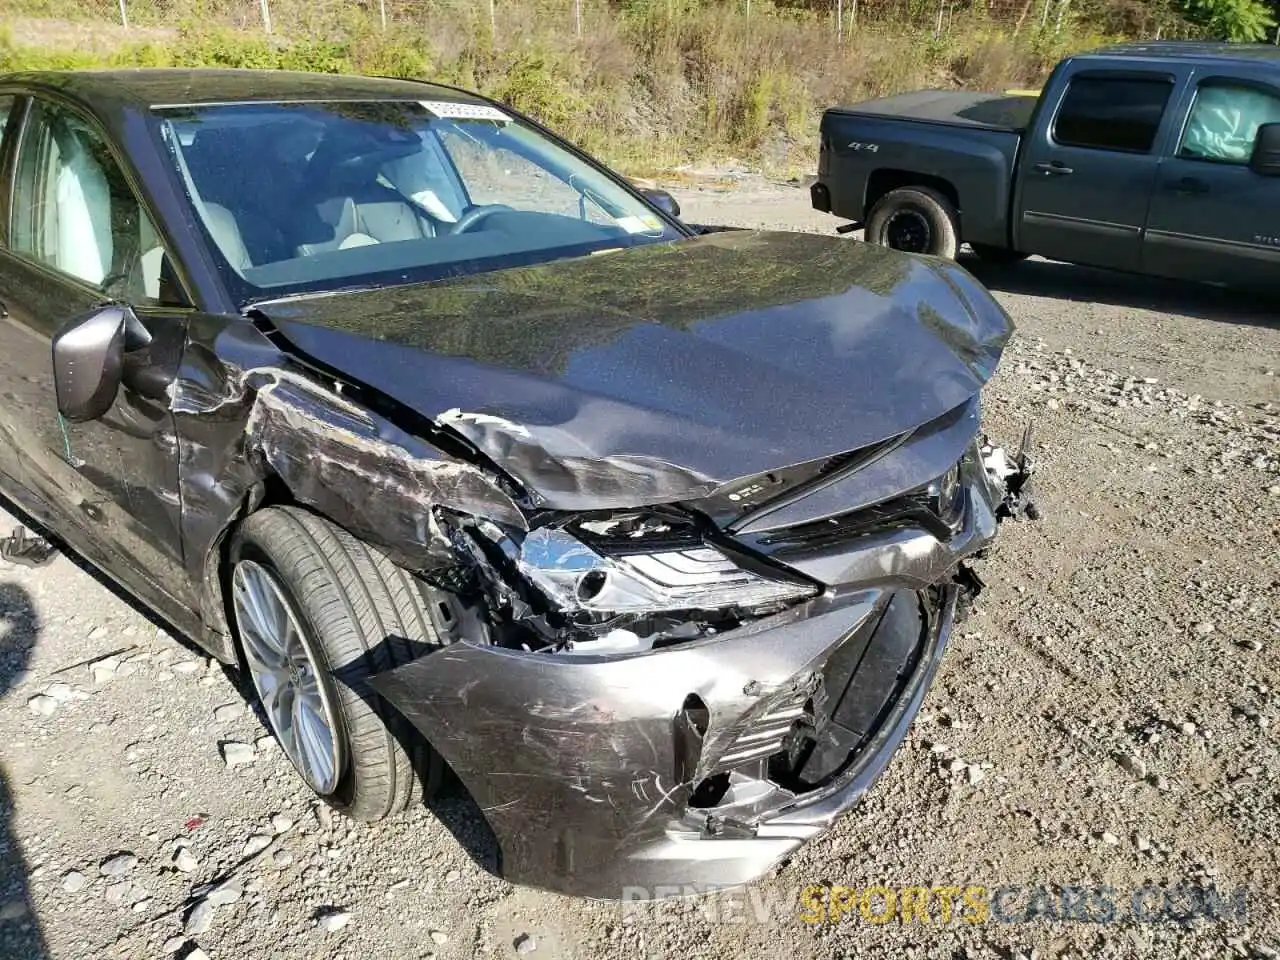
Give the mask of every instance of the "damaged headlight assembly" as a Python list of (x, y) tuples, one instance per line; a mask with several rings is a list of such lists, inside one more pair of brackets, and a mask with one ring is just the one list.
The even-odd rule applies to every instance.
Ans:
[(502, 603), (523, 626), (534, 630), (544, 645), (519, 645), (567, 654), (593, 655), (641, 651), (663, 643), (693, 639), (771, 613), (818, 595), (820, 586), (744, 556), (736, 556), (699, 536), (691, 520), (640, 511), (605, 517), (573, 518), (536, 527), (519, 539), (489, 520), (474, 524), (471, 553), (492, 576), (502, 576)]

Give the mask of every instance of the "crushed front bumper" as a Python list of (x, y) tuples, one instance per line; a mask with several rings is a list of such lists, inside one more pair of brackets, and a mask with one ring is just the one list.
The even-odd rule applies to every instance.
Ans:
[(483, 810), (501, 847), (502, 875), (515, 882), (596, 898), (634, 897), (640, 888), (694, 892), (749, 882), (830, 826), (871, 786), (901, 742), (932, 680), (955, 619), (959, 561), (985, 547), (995, 536), (1000, 492), (976, 466), (963, 475), (965, 506), (959, 526), (945, 539), (918, 527), (895, 527), (867, 534), (794, 563), (829, 586), (812, 601), (725, 633), (628, 656), (558, 656), (459, 642), (371, 679), (374, 688), (409, 719), (451, 766)]

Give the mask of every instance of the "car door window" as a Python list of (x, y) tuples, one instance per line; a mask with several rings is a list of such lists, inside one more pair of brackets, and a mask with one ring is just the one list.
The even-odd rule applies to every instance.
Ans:
[(107, 295), (137, 304), (173, 302), (173, 295), (162, 296), (165, 253), (158, 234), (99, 133), (73, 111), (42, 101), (33, 102), (22, 136), (12, 200), (11, 249), (101, 289)]
[(1280, 96), (1250, 85), (1222, 80), (1211, 80), (1200, 83), (1179, 145), (1178, 156), (1182, 158), (1241, 164), (1247, 164), (1250, 160), (1259, 127), (1264, 124), (1280, 122)]
[(1058, 110), (1052, 133), (1053, 139), (1061, 145), (1122, 152), (1147, 153), (1151, 150), (1167, 103), (1173, 88), (1172, 82), (1164, 78), (1109, 77), (1080, 75), (1073, 78)]

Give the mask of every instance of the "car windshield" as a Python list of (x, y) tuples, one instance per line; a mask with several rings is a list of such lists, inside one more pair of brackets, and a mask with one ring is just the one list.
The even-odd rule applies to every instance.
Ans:
[(491, 105), (462, 100), (252, 103), (157, 108), (162, 133), (195, 210), (217, 252), (228, 286), (241, 302), (357, 286), (420, 282), (675, 239), (681, 234), (609, 176), (530, 126)]

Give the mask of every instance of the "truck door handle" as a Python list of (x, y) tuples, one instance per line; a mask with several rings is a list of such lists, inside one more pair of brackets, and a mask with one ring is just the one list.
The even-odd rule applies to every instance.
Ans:
[(1069, 167), (1058, 161), (1043, 161), (1035, 164), (1034, 169), (1039, 172), (1049, 175), (1068, 175), (1074, 173), (1073, 168)]
[(1166, 184), (1167, 189), (1181, 195), (1204, 194), (1209, 192), (1209, 185), (1202, 180), (1192, 177), (1186, 177)]

